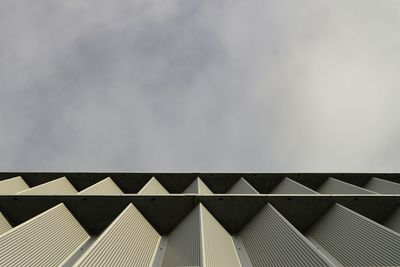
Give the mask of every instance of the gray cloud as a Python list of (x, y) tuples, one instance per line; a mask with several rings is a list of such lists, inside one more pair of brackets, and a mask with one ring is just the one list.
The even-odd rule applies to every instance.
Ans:
[(400, 123), (398, 116), (400, 53), (400, 2), (388, 0), (384, 2), (370, 1), (238, 1), (116, 1), (100, 4), (87, 1), (66, 1), (62, 4), (44, 0), (33, 3), (26, 1), (1, 1), (0, 7), (0, 167), (4, 170), (80, 170), (181, 171), (399, 171)]

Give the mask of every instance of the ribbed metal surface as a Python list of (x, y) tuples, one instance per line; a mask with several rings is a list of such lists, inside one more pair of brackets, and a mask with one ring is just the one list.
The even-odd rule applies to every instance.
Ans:
[(0, 181), (0, 194), (12, 194), (28, 189), (29, 187), (22, 178), (23, 177), (20, 176), (12, 178), (6, 180)]
[(24, 191), (19, 192), (18, 194), (35, 195), (54, 195), (71, 194), (75, 194), (78, 192), (68, 180), (66, 177), (61, 177), (61, 178), (33, 187)]
[(74, 266), (150, 266), (155, 253), (160, 236), (138, 210), (131, 204), (121, 213), (121, 214), (106, 230)]
[(90, 237), (63, 204), (60, 204), (51, 209), (12, 229), (0, 237), (0, 266), (56, 266), (59, 264), (72, 253), (84, 242)]
[(258, 194), (257, 190), (252, 187), (245, 179), (241, 178), (232, 186), (233, 187), (229, 190), (228, 190), (227, 194)]
[(371, 178), (369, 182), (365, 185), (365, 188), (369, 190), (383, 194), (400, 194), (400, 184), (398, 183), (393, 182), (377, 178)]
[(214, 194), (200, 178), (196, 178), (184, 191), (183, 193), (203, 194)]
[(272, 194), (316, 194), (318, 193), (309, 188), (291, 179), (286, 177), (269, 193)]
[(339, 180), (332, 178), (328, 178), (318, 189), (317, 191), (321, 194), (373, 194), (376, 192), (373, 192), (364, 188), (359, 187)]
[(399, 207), (385, 220), (384, 225), (389, 228), (399, 233), (400, 233), (400, 207)]
[(162, 264), (163, 267), (188, 266), (201, 266), (200, 257), (200, 237), (200, 206), (198, 206), (192, 210), (189, 215), (185, 217), (183, 221), (174, 229), (168, 237), (167, 245)]
[(12, 227), (7, 220), (0, 211), (0, 235), (6, 232), (12, 228)]
[(169, 194), (167, 190), (153, 177), (149, 180), (149, 182), (137, 193), (142, 195), (161, 194)]
[(107, 178), (79, 192), (78, 194), (85, 195), (98, 195), (117, 194), (123, 194), (122, 190), (116, 185), (110, 177)]
[(202, 235), (202, 256), (204, 260), (203, 266), (212, 267), (230, 267), (241, 266), (240, 263), (239, 258), (236, 252), (232, 238), (229, 234), (208, 211), (200, 204)]
[(309, 232), (307, 235), (313, 239), (341, 263), (346, 266), (400, 266), (400, 235), (379, 224), (356, 213), (336, 203)]
[(318, 252), (304, 236), (299, 232), (271, 205), (267, 204), (246, 226), (239, 234), (246, 249), (253, 266), (329, 266), (329, 264)]

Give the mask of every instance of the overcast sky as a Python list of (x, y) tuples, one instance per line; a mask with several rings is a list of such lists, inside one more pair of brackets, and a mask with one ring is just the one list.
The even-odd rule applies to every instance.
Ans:
[(0, 170), (95, 171), (275, 171), (400, 171), (400, 0), (330, 0), (182, 1), (85, 1), (79, 0), (57, 1), (45, 0), (29, 1), (2, 0), (0, 4)]

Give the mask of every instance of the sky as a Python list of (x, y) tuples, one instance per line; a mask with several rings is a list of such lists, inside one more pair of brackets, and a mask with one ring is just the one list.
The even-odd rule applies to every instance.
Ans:
[(2, 0), (0, 4), (0, 171), (127, 171), (234, 172), (400, 172), (400, 0), (306, 0), (198, 1), (186, 0), (98, 1)]

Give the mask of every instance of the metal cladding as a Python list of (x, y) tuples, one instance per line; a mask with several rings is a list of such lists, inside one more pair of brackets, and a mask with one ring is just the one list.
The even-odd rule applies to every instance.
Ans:
[(68, 181), (66, 177), (61, 177), (61, 178), (51, 181), (23, 191), (22, 191), (17, 194), (35, 195), (39, 195), (68, 194), (76, 194), (77, 192), (73, 185)]
[(107, 178), (83, 190), (78, 193), (78, 194), (83, 195), (98, 195), (117, 194), (123, 194), (122, 190), (116, 185), (110, 177), (107, 177)]
[(145, 195), (160, 194), (169, 194), (167, 190), (153, 177), (152, 177), (148, 183), (137, 193), (140, 194)]
[(390, 215), (384, 223), (385, 226), (399, 233), (400, 233), (400, 207), (399, 207)]
[(297, 182), (292, 180), (289, 178), (285, 177), (273, 190), (270, 194), (318, 194), (315, 191)]
[(90, 237), (79, 223), (62, 203), (53, 208), (12, 229), (0, 236), (0, 266), (55, 266), (61, 263), (78, 248), (83, 243)]
[(244, 179), (242, 178), (240, 178), (232, 187), (227, 193), (228, 194), (259, 194), (256, 189)]
[(204, 183), (200, 178), (196, 178), (196, 180), (191, 183), (183, 192), (184, 193), (203, 194), (213, 194), (213, 193)]
[(365, 186), (366, 189), (377, 192), (383, 194), (400, 194), (400, 184), (393, 182), (373, 177), (370, 180)]
[(248, 224), (239, 235), (246, 249), (253, 266), (329, 266), (330, 264), (306, 238), (293, 226), (271, 205), (267, 204)]
[(314, 173), (14, 173), (0, 173), (0, 266), (149, 266), (154, 267), (187, 266), (351, 266), (400, 266), (400, 174)]
[(202, 204), (199, 204), (177, 227), (170, 235), (167, 240), (167, 247), (164, 256), (163, 267), (182, 266), (213, 266), (230, 267), (241, 266), (233, 241), (231, 236), (205, 208)]
[(22, 178), (23, 177), (17, 176), (19, 177), (11, 178), (6, 180), (0, 181), (0, 194), (11, 194), (15, 193), (20, 192), (29, 188), (29, 187)]
[(333, 178), (328, 178), (324, 184), (317, 190), (321, 194), (333, 194), (331, 193), (338, 194), (373, 194), (376, 192), (373, 192), (364, 188), (359, 187), (352, 184), (347, 183)]
[(398, 266), (400, 261), (400, 235), (389, 229), (336, 203), (311, 230), (307, 235), (333, 256), (339, 262), (345, 266)]
[(12, 227), (7, 220), (0, 211), (0, 235), (5, 232), (6, 232), (12, 228)]
[(90, 248), (81, 258), (79, 262), (74, 266), (109, 266), (113, 265), (118, 266), (150, 266), (156, 251), (160, 236), (137, 209), (131, 203), (96, 241)]

